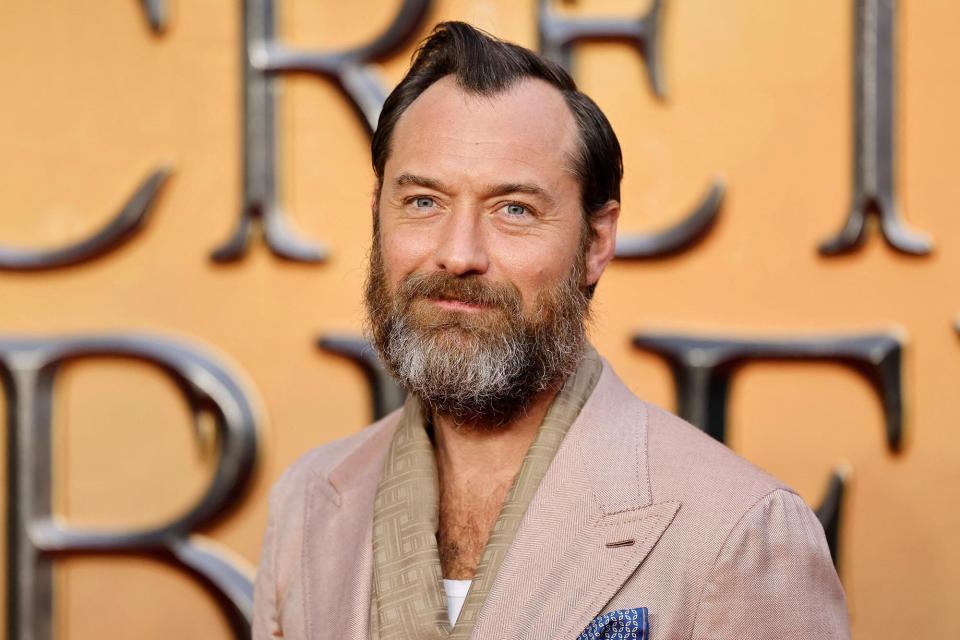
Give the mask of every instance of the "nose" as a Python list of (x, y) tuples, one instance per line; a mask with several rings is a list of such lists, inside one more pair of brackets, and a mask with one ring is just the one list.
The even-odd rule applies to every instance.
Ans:
[(489, 261), (481, 222), (478, 215), (469, 210), (458, 210), (448, 217), (442, 228), (435, 255), (436, 267), (456, 276), (485, 274), (489, 265)]

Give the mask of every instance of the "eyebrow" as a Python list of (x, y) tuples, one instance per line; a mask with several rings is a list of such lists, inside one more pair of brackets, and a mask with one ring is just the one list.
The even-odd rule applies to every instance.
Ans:
[[(521, 193), (541, 198), (552, 205), (556, 200), (543, 188), (534, 184), (524, 183), (503, 183), (489, 186), (484, 190), (485, 197), (494, 197), (506, 195), (513, 193)], [(429, 177), (406, 173), (402, 173), (393, 181), (396, 188), (411, 185), (419, 186), (442, 192), (449, 192), (448, 188), (440, 181)]]
[(545, 190), (537, 185), (525, 183), (503, 183), (505, 184), (494, 185), (487, 188), (486, 192), (489, 197), (493, 197), (507, 195), (513, 193), (520, 193), (541, 198), (551, 205), (555, 202), (553, 197)]
[(417, 175), (409, 173), (402, 173), (394, 181), (395, 187), (400, 187), (410, 185), (420, 186), (438, 191), (446, 191), (445, 185), (441, 182), (432, 178)]

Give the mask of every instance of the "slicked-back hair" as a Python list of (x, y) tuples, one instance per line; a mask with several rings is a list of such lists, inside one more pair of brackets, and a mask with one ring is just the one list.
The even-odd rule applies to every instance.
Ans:
[(443, 77), (453, 75), (459, 87), (467, 93), (488, 96), (506, 91), (524, 78), (542, 79), (561, 92), (576, 121), (579, 132), (579, 150), (572, 159), (571, 169), (578, 179), (581, 187), (581, 206), (586, 221), (610, 200), (620, 201), (620, 185), (623, 173), (621, 147), (608, 120), (593, 100), (578, 90), (574, 81), (562, 67), (525, 48), (496, 38), (463, 22), (450, 21), (438, 24), (430, 36), (423, 41), (414, 55), (410, 70), (385, 101), (372, 142), (372, 159), (378, 190), (382, 184), (385, 164), (389, 155), (392, 133), (399, 119), (410, 105), (429, 87)]

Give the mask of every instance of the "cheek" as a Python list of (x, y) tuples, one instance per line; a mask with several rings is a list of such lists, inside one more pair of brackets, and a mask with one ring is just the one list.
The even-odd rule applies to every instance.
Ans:
[(401, 231), (391, 230), (390, 233), (381, 233), (381, 252), (384, 270), (389, 282), (393, 284), (418, 269), (429, 252), (423, 237)]
[(499, 262), (501, 273), (521, 290), (525, 307), (529, 307), (540, 293), (554, 287), (563, 280), (574, 266), (575, 252), (570, 247), (559, 244), (541, 245), (536, 246), (514, 247), (509, 251), (505, 251), (501, 254)]

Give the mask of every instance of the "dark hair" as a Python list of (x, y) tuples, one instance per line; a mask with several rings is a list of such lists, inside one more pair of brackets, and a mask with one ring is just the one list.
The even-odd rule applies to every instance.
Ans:
[(454, 75), (458, 84), (464, 91), (480, 95), (491, 95), (507, 90), (523, 78), (536, 78), (547, 82), (561, 92), (576, 121), (579, 131), (580, 152), (573, 158), (573, 170), (581, 184), (581, 205), (586, 219), (610, 200), (620, 201), (620, 184), (623, 173), (621, 148), (610, 123), (596, 104), (587, 96), (577, 90), (575, 82), (563, 68), (528, 49), (496, 38), (465, 23), (452, 21), (440, 23), (415, 52), (410, 70), (385, 101), (372, 142), (372, 161), (379, 189), (382, 183), (384, 169), (390, 150), (390, 139), (397, 122), (408, 107), (430, 86), (447, 75)]

